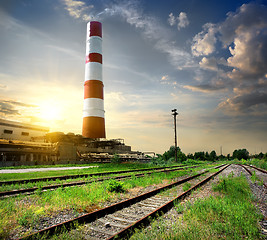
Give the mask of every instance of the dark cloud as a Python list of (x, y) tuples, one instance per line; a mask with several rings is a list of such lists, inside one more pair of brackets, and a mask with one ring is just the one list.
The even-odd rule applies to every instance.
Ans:
[(16, 101), (12, 100), (0, 100), (0, 113), (5, 116), (16, 115), (20, 115), (20, 108), (23, 107), (29, 108), (36, 107), (36, 105), (29, 104)]
[(234, 111), (245, 112), (249, 114), (248, 109), (252, 108), (253, 107), (259, 107), (259, 105), (263, 104), (267, 105), (267, 95), (266, 93), (258, 92), (254, 92), (250, 93), (241, 95), (238, 95), (228, 99), (220, 104), (219, 107), (219, 108), (223, 108), (227, 110)]

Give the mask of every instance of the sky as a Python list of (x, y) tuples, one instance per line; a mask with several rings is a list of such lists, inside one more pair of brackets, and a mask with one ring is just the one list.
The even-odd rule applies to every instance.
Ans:
[(88, 21), (101, 21), (103, 28), (103, 72), (106, 134), (108, 139), (121, 138), (125, 139), (125, 144), (132, 146), (133, 150), (162, 153), (174, 144), (174, 125), (171, 110), (176, 108), (178, 112), (177, 120), (178, 144), (184, 153), (193, 153), (197, 151), (216, 151), (219, 155), (221, 148), (223, 154), (232, 154), (235, 149), (245, 148), (251, 153), (267, 152), (267, 0), (252, 1), (226, 0), (222, 1), (204, 0), (83, 0), (0, 0), (0, 118), (47, 126), (51, 132), (59, 131), (69, 133), (81, 134), (82, 125), (83, 87), (85, 67), (85, 55), (86, 25)]

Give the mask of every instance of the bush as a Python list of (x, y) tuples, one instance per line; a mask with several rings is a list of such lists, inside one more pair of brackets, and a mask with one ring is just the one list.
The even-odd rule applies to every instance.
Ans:
[(123, 183), (115, 180), (111, 180), (108, 185), (107, 190), (110, 192), (117, 192), (117, 193), (121, 192), (125, 192), (124, 185)]
[(121, 163), (121, 161), (120, 157), (116, 154), (115, 153), (111, 159), (111, 163)]
[(158, 155), (158, 157), (153, 157), (150, 162), (150, 165), (164, 166), (167, 165), (167, 162), (162, 158), (163, 157)]

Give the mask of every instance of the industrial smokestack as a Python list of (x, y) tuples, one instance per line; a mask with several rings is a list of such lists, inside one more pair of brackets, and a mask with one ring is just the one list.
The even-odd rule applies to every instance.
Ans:
[(104, 95), (103, 91), (102, 70), (102, 25), (100, 22), (92, 21), (87, 23), (86, 51), (85, 77), (84, 88), (84, 95), (83, 118), (83, 123), (82, 136), (89, 138), (106, 138), (105, 130), (104, 107)]

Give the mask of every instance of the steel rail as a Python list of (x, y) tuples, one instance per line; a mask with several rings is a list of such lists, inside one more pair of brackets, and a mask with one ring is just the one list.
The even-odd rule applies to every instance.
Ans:
[[(162, 191), (166, 190), (183, 183), (200, 176), (208, 172), (209, 171), (204, 171), (204, 172), (194, 175), (178, 181), (156, 189), (151, 191), (123, 201), (116, 203), (112, 205), (95, 211), (81, 216), (50, 227), (36, 232), (24, 237), (19, 238), (19, 240), (38, 239), (43, 236), (50, 236), (63, 230), (69, 230), (73, 229), (75, 224), (84, 224), (89, 223), (94, 221), (98, 218), (102, 217), (108, 214), (114, 213), (114, 212), (129, 206), (140, 201), (153, 196), (157, 194)], [(230, 165), (227, 165), (227, 166), (222, 169), (224, 169)], [(221, 166), (218, 166), (215, 168), (219, 168)], [(222, 164), (224, 165), (220, 165), (223, 166), (226, 164)]]
[(267, 175), (267, 171), (263, 169), (256, 167), (252, 165), (250, 165), (244, 164), (244, 165), (255, 169), (263, 173), (266, 173)]
[(145, 175), (146, 174), (150, 175), (154, 173), (172, 172), (175, 171), (184, 170), (190, 168), (195, 168), (198, 166), (193, 166), (189, 167), (181, 168), (182, 167), (171, 169), (163, 169), (155, 172), (155, 171), (148, 172), (131, 175), (125, 175), (109, 177), (101, 178), (88, 181), (73, 182), (69, 183), (64, 183), (40, 187), (36, 187), (24, 189), (19, 189), (7, 191), (0, 192), (0, 197), (4, 197), (17, 195), (19, 194), (26, 193), (30, 194), (35, 192), (35, 191), (39, 190), (43, 191), (56, 189), (61, 187), (65, 188), (66, 187), (79, 186), (92, 183), (95, 182), (102, 182), (102, 181), (114, 179), (119, 180), (123, 179), (130, 178), (133, 176), (137, 177), (141, 177)]
[[(4, 185), (19, 184), (34, 182), (47, 181), (51, 181), (59, 179), (59, 180), (63, 180), (79, 178), (88, 177), (101, 176), (113, 174), (127, 173), (132, 172), (145, 171), (156, 170), (173, 168), (178, 167), (184, 167), (179, 165), (178, 166), (162, 167), (153, 168), (135, 169), (131, 170), (113, 171), (96, 173), (82, 174), (72, 175), (68, 175), (52, 177), (39, 178), (27, 179), (18, 180), (6, 181), (0, 181), (0, 185)], [(194, 166), (196, 167), (200, 166), (198, 165)]]
[[(252, 173), (248, 168), (241, 164), (237, 164), (241, 166), (252, 176)], [(264, 187), (267, 188), (267, 184), (265, 183), (263, 183)], [(247, 166), (247, 165), (246, 164), (246, 166)], [(250, 167), (250, 166), (249, 165), (249, 167)]]

